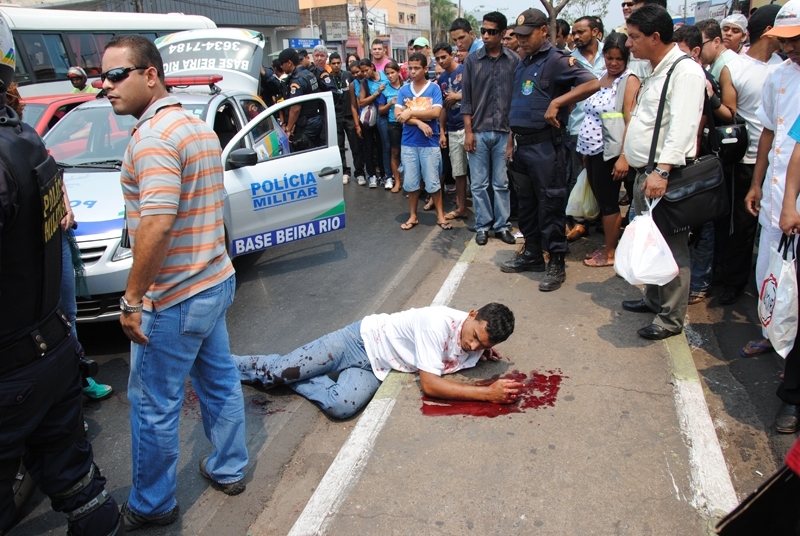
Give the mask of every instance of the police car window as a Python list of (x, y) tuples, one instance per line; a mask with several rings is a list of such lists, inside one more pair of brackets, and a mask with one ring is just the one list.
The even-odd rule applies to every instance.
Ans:
[(27, 58), (37, 82), (49, 80), (61, 80), (66, 79), (66, 75), (70, 65), (64, 44), (60, 35), (54, 34), (26, 33), (18, 35), (23, 44)]
[[(233, 103), (229, 101), (226, 101), (218, 106), (214, 119), (213, 129), (219, 139), (221, 148), (225, 148), (242, 127), (239, 119), (235, 111)], [(237, 148), (240, 148), (244, 146), (241, 141)]]

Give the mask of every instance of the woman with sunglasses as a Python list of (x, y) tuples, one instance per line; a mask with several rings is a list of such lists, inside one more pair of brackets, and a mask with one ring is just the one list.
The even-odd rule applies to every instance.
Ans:
[[(611, 142), (604, 134), (603, 122), (620, 121), (613, 114), (623, 113), (625, 126), (630, 118), (630, 113), (634, 106), (636, 93), (640, 86), (639, 79), (626, 67), (630, 54), (626, 45), (627, 35), (613, 32), (605, 40), (603, 51), (606, 68), (600, 79), (600, 90), (583, 103), (585, 116), (579, 130), (577, 150), (583, 156), (589, 184), (599, 204), (605, 237), (605, 245), (587, 256), (583, 261), (586, 266), (593, 267), (613, 266), (616, 246), (618, 241), (621, 222), (619, 203), (620, 182), (627, 177), (629, 169), (625, 156), (621, 153), (622, 143), (618, 145), (619, 149), (612, 151), (604, 145)], [(623, 92), (621, 107), (618, 95)]]

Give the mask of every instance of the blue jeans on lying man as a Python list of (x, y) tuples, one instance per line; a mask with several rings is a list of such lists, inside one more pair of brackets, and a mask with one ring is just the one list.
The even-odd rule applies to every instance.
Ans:
[(172, 510), (176, 505), (177, 470), (179, 447), (178, 423), (184, 396), (185, 379), (188, 375), (199, 400), (204, 431), (213, 447), (205, 468), (214, 481), (225, 485), (243, 479), (248, 459), (246, 444), (243, 395), (237, 369), (231, 357), (226, 322), (226, 311), (233, 301), (235, 289), (235, 275), (227, 280), (177, 304), (159, 311), (143, 312), (141, 328), (150, 341), (144, 345), (132, 343), (128, 397), (131, 403), (132, 457), (132, 485), (127, 506), (135, 513), (147, 516), (159, 516)]
[[(361, 320), (335, 332), (330, 333), (283, 356), (277, 354), (244, 356), (232, 356), (238, 367), (242, 381), (257, 381), (269, 387), (287, 384), (294, 391), (315, 403), (329, 416), (342, 419), (352, 416), (369, 402), (381, 384), (373, 372), (360, 332)], [(338, 373), (338, 378), (335, 382), (328, 375)]]

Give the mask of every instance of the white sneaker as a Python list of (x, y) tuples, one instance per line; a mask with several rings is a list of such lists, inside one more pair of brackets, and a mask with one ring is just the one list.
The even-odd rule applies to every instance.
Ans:
[(372, 188), (377, 188), (377, 177), (373, 175), (374, 176), (370, 176), (369, 181), (369, 188), (374, 189)]
[(357, 179), (357, 184), (361, 186), (364, 186), (366, 183), (366, 179), (362, 176), (358, 176)]
[(393, 188), (394, 184), (394, 182), (392, 178), (390, 177), (391, 178), (387, 178), (384, 184), (384, 188), (387, 190), (391, 190)]
[(348, 174), (343, 174), (343, 184), (348, 184), (350, 178)]

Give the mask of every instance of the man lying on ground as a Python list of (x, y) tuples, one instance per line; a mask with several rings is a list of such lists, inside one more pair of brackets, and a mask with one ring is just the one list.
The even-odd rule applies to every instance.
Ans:
[[(238, 367), (243, 382), (259, 382), (268, 387), (286, 384), (296, 392), (315, 403), (329, 416), (342, 419), (352, 416), (368, 403), (391, 370), (420, 374), (420, 384), (425, 395), (439, 399), (484, 401), (506, 404), (516, 401), (521, 384), (511, 380), (498, 380), (488, 386), (467, 385), (441, 377), (476, 365), (479, 360), (498, 360), (502, 357), (491, 347), (506, 340), (514, 330), (514, 315), (505, 305), (491, 303), (468, 313), (441, 306), (428, 307), (389, 314), (370, 315), (342, 329), (326, 335), (283, 356), (277, 355), (232, 356)], [(337, 373), (339, 378), (335, 381), (327, 375)]]

